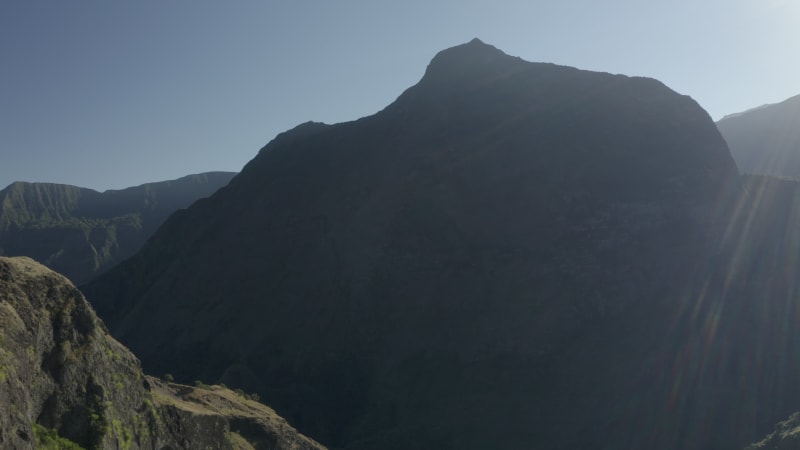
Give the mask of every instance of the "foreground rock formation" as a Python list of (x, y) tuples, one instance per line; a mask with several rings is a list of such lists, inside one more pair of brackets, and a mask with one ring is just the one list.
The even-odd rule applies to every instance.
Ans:
[(789, 417), (788, 419), (777, 424), (774, 431), (767, 436), (762, 440), (747, 447), (745, 450), (796, 450), (800, 449), (800, 411)]
[(27, 258), (0, 258), (0, 447), (19, 449), (45, 447), (48, 441), (90, 449), (318, 449), (322, 446), (299, 434), (269, 408), (220, 387), (193, 388), (160, 381), (143, 375), (137, 358), (110, 336), (80, 292), (64, 277)]

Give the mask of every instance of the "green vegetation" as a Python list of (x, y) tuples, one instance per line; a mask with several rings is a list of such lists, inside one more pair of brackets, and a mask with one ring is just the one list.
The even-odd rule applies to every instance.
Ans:
[[(246, 393), (241, 389), (236, 388), (234, 391), (237, 395), (247, 400), (260, 401), (260, 395), (257, 393), (249, 393), (251, 394)], [(221, 386), (225, 387), (224, 385)]]
[[(111, 431), (111, 424), (109, 424), (107, 414), (107, 408), (110, 407), (110, 403), (103, 400), (102, 393), (96, 391), (88, 397), (89, 422), (89, 432), (91, 443), (90, 447), (95, 448), (101, 447), (104, 436)], [(94, 385), (91, 389), (97, 389)]]
[(225, 432), (225, 438), (226, 442), (231, 448), (235, 449), (246, 450), (255, 449), (255, 447), (247, 441), (244, 437), (239, 434), (235, 432)]
[[(0, 336), (4, 341), (0, 351), (0, 448), (87, 450), (110, 448), (119, 450), (173, 446), (184, 448), (252, 448), (243, 438), (232, 435), (228, 440), (223, 432), (246, 421), (243, 427), (248, 433), (272, 439), (277, 433), (279, 445), (305, 440), (310, 444), (301, 448), (318, 448), (276, 417), (274, 412), (254, 404), (243, 405), (231, 392), (198, 381), (201, 390), (167, 383), (143, 375), (136, 359), (125, 348), (108, 336), (91, 309), (71, 283), (29, 258), (0, 258)], [(32, 426), (32, 414), (42, 418), (40, 424)], [(63, 377), (54, 370), (63, 370)]]
[(13, 373), (15, 372), (15, 366), (8, 361), (14, 362), (14, 354), (7, 350), (0, 348), (0, 383), (4, 382), (8, 379), (9, 371)]
[(122, 450), (127, 450), (131, 448), (132, 440), (132, 435), (131, 431), (128, 427), (124, 426), (122, 422), (117, 419), (113, 419), (111, 424), (113, 433), (119, 440), (119, 445)]
[(39, 424), (34, 424), (33, 428), (36, 444), (36, 448), (42, 450), (85, 450), (81, 446), (65, 438), (59, 436), (56, 430), (52, 429), (48, 429)]
[(86, 282), (98, 272), (135, 252), (156, 228), (175, 210), (186, 207), (199, 198), (207, 196), (228, 182), (234, 174), (221, 172), (198, 175), (161, 183), (155, 183), (117, 191), (97, 192), (89, 189), (50, 183), (14, 183), (0, 191), (0, 255), (11, 254), (28, 256), (65, 275), (78, 285)]
[(99, 446), (102, 441), (103, 436), (109, 431), (109, 427), (106, 420), (105, 416), (103, 415), (92, 412), (89, 416), (90, 420), (90, 435), (95, 446)]
[[(140, 414), (133, 415), (133, 420), (132, 429), (136, 430), (136, 434), (141, 438), (146, 438), (150, 436), (150, 430), (148, 426), (148, 422), (146, 418)], [(149, 411), (144, 413), (149, 415)]]
[(125, 384), (124, 382), (125, 376), (119, 373), (114, 373), (111, 375), (111, 379), (118, 391), (122, 391), (124, 388)]

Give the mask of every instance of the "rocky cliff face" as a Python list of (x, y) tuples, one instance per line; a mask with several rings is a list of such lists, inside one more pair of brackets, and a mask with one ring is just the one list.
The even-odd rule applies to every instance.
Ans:
[[(86, 292), (115, 335), (140, 354), (146, 367), (187, 379), (197, 376), (255, 390), (305, 432), (330, 445), (351, 448), (706, 448), (707, 436), (691, 436), (690, 422), (702, 416), (695, 404), (675, 398), (672, 367), (687, 338), (674, 329), (685, 298), (694, 298), (704, 285), (700, 275), (713, 263), (718, 212), (740, 186), (736, 167), (710, 117), (693, 101), (656, 81), (522, 61), (477, 40), (442, 52), (433, 59), (421, 81), (376, 115), (338, 125), (305, 124), (273, 139), (224, 190), (171, 217), (135, 257), (86, 287)], [(711, 404), (719, 398), (697, 395)]]
[(0, 447), (19, 449), (44, 447), (58, 438), (64, 446), (68, 441), (87, 449), (207, 449), (236, 448), (315, 449), (322, 447), (298, 434), (265, 405), (246, 400), (223, 388), (198, 389), (161, 382), (143, 375), (137, 358), (110, 336), (80, 292), (64, 277), (27, 258), (0, 258)]
[(66, 275), (77, 284), (83, 283), (134, 253), (165, 219), (175, 210), (187, 207), (197, 199), (210, 195), (229, 181), (235, 174), (224, 172), (213, 172), (188, 176), (181, 179), (143, 185), (121, 190), (112, 190), (101, 193), (89, 189), (57, 184), (17, 182), (0, 191), (0, 255), (15, 256), (29, 256)]
[(726, 140), (741, 172), (748, 173), (795, 177), (800, 176), (800, 131), (797, 126), (800, 121), (800, 94), (777, 104), (767, 105), (737, 114), (726, 116), (716, 124)]
[(750, 445), (744, 450), (795, 450), (800, 449), (800, 413), (795, 413), (786, 420), (777, 424), (773, 432), (760, 441)]

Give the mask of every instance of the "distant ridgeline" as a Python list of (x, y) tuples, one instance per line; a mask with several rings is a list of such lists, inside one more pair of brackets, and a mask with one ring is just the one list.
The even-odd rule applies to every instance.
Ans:
[(742, 173), (763, 174), (781, 176), (800, 177), (800, 94), (780, 103), (767, 105), (724, 117), (716, 125), (729, 145), (731, 153)]
[(210, 172), (185, 177), (175, 180), (147, 184), (120, 190), (110, 190), (102, 193), (89, 189), (60, 184), (16, 182), (0, 191), (0, 255), (13, 256), (28, 256), (67, 276), (77, 284), (83, 283), (136, 252), (164, 220), (176, 210), (187, 207), (200, 198), (210, 195), (229, 182), (236, 173), (224, 172)]

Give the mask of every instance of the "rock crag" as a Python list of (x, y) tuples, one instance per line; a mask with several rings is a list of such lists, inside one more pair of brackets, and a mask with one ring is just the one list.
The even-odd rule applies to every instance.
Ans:
[(0, 258), (0, 447), (19, 449), (46, 447), (48, 441), (88, 449), (316, 449), (323, 447), (299, 434), (269, 408), (221, 387), (196, 388), (168, 383), (143, 375), (138, 359), (108, 333), (78, 289), (67, 279), (28, 258)]

